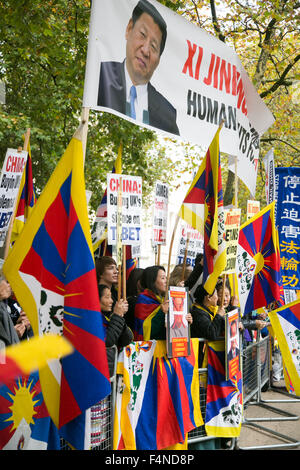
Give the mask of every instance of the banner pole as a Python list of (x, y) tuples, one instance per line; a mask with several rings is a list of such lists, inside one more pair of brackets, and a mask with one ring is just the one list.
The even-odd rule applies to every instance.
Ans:
[(226, 279), (227, 275), (225, 274), (224, 273), (223, 278), (222, 291), (221, 302), (221, 306), (222, 308), (224, 304), (225, 290)]
[(185, 250), (183, 265), (182, 276), (181, 280), (184, 281), (185, 272), (186, 268), (186, 264), (188, 249), (189, 241), (189, 237), (187, 237), (186, 245)]
[(123, 252), (122, 245), (122, 176), (120, 176), (118, 193), (117, 202), (117, 221), (116, 234), (117, 232), (116, 239), (117, 256), (118, 276), (118, 300), (122, 299), (121, 298), (122, 280), (122, 256)]
[(122, 250), (123, 248), (123, 266), (122, 273), (123, 281), (122, 294), (122, 298), (125, 300), (127, 296), (126, 289), (126, 245), (123, 245)]
[(159, 245), (161, 244), (157, 245), (157, 265), (160, 265), (161, 253), (161, 245)]
[(82, 138), (83, 158), (84, 163), (85, 163), (86, 153), (87, 139), (88, 129), (89, 113), (90, 109), (86, 107), (83, 107), (82, 110), (81, 119), (81, 123), (83, 127), (82, 132)]
[[(235, 208), (238, 208), (238, 179), (237, 168), (238, 158), (239, 157), (235, 156)], [(235, 273), (232, 273), (232, 277), (233, 293), (234, 298), (236, 295), (235, 276)]]
[(168, 259), (167, 276), (167, 289), (169, 284), (170, 268), (172, 251), (174, 240), (175, 234), (179, 221), (180, 218), (177, 214), (177, 216), (173, 230), (173, 231), (170, 243), (169, 254)]

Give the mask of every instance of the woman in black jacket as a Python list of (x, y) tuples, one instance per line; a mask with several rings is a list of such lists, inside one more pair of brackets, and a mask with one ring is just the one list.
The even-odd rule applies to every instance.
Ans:
[(133, 333), (127, 325), (124, 316), (127, 310), (127, 302), (125, 306), (123, 299), (116, 302), (112, 311), (113, 301), (109, 287), (105, 285), (99, 285), (98, 289), (99, 293), (101, 312), (104, 318), (105, 338), (105, 344), (107, 349), (108, 365), (109, 363), (110, 374), (113, 375), (114, 368), (115, 350), (112, 346), (116, 346), (118, 350), (130, 344), (133, 340)]
[(193, 337), (204, 338), (211, 341), (214, 341), (224, 334), (225, 323), (224, 319), (225, 311), (223, 307), (217, 306), (218, 298), (216, 289), (211, 296), (204, 288), (203, 285), (199, 285), (196, 290), (194, 295), (195, 297), (195, 302), (192, 308), (191, 313), (193, 318), (193, 322), (191, 325), (191, 336)]

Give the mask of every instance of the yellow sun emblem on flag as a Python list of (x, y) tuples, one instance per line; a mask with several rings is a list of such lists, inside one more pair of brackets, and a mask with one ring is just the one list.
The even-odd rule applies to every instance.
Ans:
[(24, 378), (23, 383), (19, 378), (17, 383), (14, 389), (14, 394), (8, 393), (13, 402), (9, 408), (11, 412), (11, 416), (5, 421), (12, 421), (13, 423), (12, 432), (17, 429), (23, 419), (29, 424), (27, 425), (34, 424), (34, 417), (37, 413), (35, 410), (35, 406), (39, 400), (35, 400), (34, 397), (36, 391), (31, 392), (32, 381), (30, 382)]

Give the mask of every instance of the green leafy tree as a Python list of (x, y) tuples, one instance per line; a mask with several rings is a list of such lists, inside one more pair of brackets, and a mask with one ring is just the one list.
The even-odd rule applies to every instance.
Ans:
[[(22, 135), (28, 126), (31, 130), (31, 143), (35, 184), (38, 193), (42, 190), (80, 122), (90, 15), (90, 0), (0, 0), (0, 79), (6, 84), (6, 105), (0, 105), (0, 158), (4, 158), (6, 147), (15, 148), (22, 144)], [(259, 93), (275, 116), (275, 123), (261, 139), (261, 158), (273, 146), (277, 165), (299, 165), (299, 2), (292, 0), (224, 0), (220, 2), (212, 0), (159, 0), (164, 4), (235, 49)], [(146, 204), (149, 198), (154, 181), (158, 178), (172, 182), (172, 175), (191, 173), (197, 168), (206, 151), (191, 143), (173, 145), (179, 153), (178, 162), (173, 155), (171, 163), (169, 140), (158, 139), (156, 134), (109, 114), (90, 111), (85, 166), (87, 188), (93, 191), (91, 206), (96, 209), (104, 190), (107, 172), (111, 171), (121, 140), (124, 146), (123, 159), (123, 173), (142, 175)], [(225, 205), (232, 202), (234, 183), (234, 175), (226, 170), (226, 156), (222, 155), (223, 181), (227, 181), (225, 193)], [(264, 203), (264, 168), (260, 158), (256, 197)], [(244, 205), (248, 196), (246, 188), (239, 181), (239, 206)]]
[[(36, 0), (0, 0), (0, 29), (2, 33), (0, 40), (0, 79), (6, 84), (6, 104), (0, 107), (0, 149), (2, 161), (8, 147), (15, 148), (22, 145), (22, 136), (27, 128), (31, 128), (31, 147), (33, 159), (33, 172), (37, 193), (41, 192), (79, 124), (81, 115), (90, 13), (90, 2), (86, 0), (47, 0), (43, 3)], [(169, 171), (170, 162), (160, 147), (156, 134), (146, 129), (140, 128), (107, 113), (97, 113), (90, 110), (85, 163), (86, 185), (93, 193), (90, 203), (95, 210), (99, 203), (105, 186), (106, 174), (111, 171), (121, 140), (123, 144), (123, 173), (143, 176), (145, 200), (146, 204), (154, 182), (158, 178), (165, 179)]]

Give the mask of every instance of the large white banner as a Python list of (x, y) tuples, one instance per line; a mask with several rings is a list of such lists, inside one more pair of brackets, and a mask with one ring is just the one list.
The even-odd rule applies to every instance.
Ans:
[[(83, 106), (102, 111), (108, 111), (144, 126), (157, 129), (169, 135), (176, 135), (186, 141), (197, 143), (206, 149), (212, 140), (220, 121), (225, 120), (220, 137), (220, 151), (239, 157), (239, 166), (247, 165), (249, 175), (252, 168), (255, 175), (259, 151), (259, 137), (274, 123), (274, 118), (257, 93), (234, 50), (208, 33), (154, 0), (141, 2), (147, 5), (148, 13), (142, 13), (134, 23), (131, 19), (132, 13), (137, 4), (137, 0), (93, 0), (90, 25)], [(131, 84), (136, 85), (136, 95), (130, 96)], [(151, 10), (155, 10), (156, 19), (154, 23)], [(135, 113), (135, 117), (130, 117), (131, 111)]]

